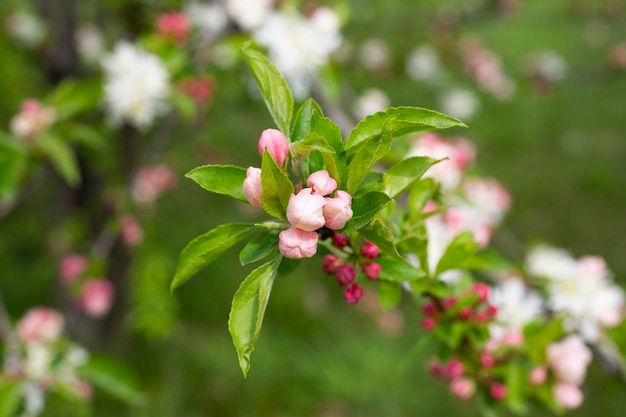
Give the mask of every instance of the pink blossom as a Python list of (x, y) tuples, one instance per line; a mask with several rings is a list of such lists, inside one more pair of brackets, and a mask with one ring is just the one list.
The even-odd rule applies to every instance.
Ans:
[(579, 336), (575, 335), (571, 335), (559, 342), (550, 344), (547, 349), (547, 354), (548, 362), (555, 374), (558, 380), (568, 384), (581, 385), (584, 380), (587, 368), (592, 358), (592, 353)]
[(325, 218), (325, 223), (328, 228), (335, 230), (342, 229), (348, 221), (352, 218), (353, 214), (351, 207), (352, 198), (350, 194), (344, 191), (338, 190), (335, 194), (335, 198), (325, 198), (326, 204), (323, 209), (323, 214)]
[(463, 320), (467, 320), (468, 319), (472, 316), (473, 312), (473, 308), (470, 306), (466, 306), (458, 313), (458, 317)]
[(332, 244), (336, 247), (341, 249), (347, 246), (349, 242), (349, 240), (347, 236), (343, 234), (339, 233), (335, 233), (332, 237)]
[(72, 388), (74, 392), (79, 398), (84, 399), (88, 399), (92, 398), (93, 394), (93, 388), (91, 384), (85, 380), (81, 379), (77, 379), (72, 383)]
[(509, 331), (505, 333), (504, 333), (501, 338), (501, 342), (503, 345), (514, 346), (520, 346), (524, 344), (524, 338), (523, 333), (522, 333), (518, 331)]
[(364, 273), (367, 277), (368, 279), (375, 280), (379, 277), (381, 270), (382, 269), (380, 264), (372, 262), (373, 263), (366, 263), (362, 265), (362, 268)]
[(58, 269), (58, 273), (62, 283), (66, 285), (69, 285), (76, 281), (87, 269), (89, 264), (87, 258), (82, 255), (75, 253), (70, 253), (63, 258), (59, 264)]
[(324, 255), (322, 269), (325, 274), (333, 276), (336, 272), (338, 267), (344, 262), (339, 258), (330, 254)]
[(180, 90), (195, 101), (198, 106), (207, 106), (211, 104), (216, 86), (216, 82), (211, 76), (206, 75), (195, 78), (191, 78), (183, 80), (178, 84)]
[(246, 174), (246, 178), (243, 183), (243, 191), (250, 204), (256, 207), (262, 208), (262, 198), (263, 190), (262, 186), (261, 177), (262, 170), (260, 168), (248, 167)]
[(468, 378), (456, 378), (450, 382), (449, 388), (451, 393), (456, 397), (463, 400), (469, 399), (473, 395), (475, 391), (475, 386), (472, 380)]
[(355, 278), (355, 272), (353, 264), (345, 264), (337, 267), (335, 275), (337, 281), (340, 285), (344, 286), (349, 284), (353, 282)]
[(444, 378), (451, 380), (460, 377), (465, 372), (465, 368), (462, 362), (456, 358), (452, 358), (445, 366), (443, 373)]
[(558, 383), (554, 385), (552, 392), (555, 400), (566, 409), (573, 409), (578, 408), (582, 404), (584, 397), (582, 392), (577, 385), (573, 384), (563, 383)]
[(313, 189), (313, 193), (323, 196), (329, 195), (336, 190), (337, 186), (336, 180), (332, 178), (326, 170), (320, 170), (310, 175), (307, 180), (307, 187)]
[(158, 197), (164, 193), (176, 188), (177, 184), (177, 180), (173, 171), (166, 164), (160, 164), (155, 166), (145, 167), (139, 169), (134, 179), (131, 191), (131, 195), (136, 204), (149, 206), (154, 203)]
[(64, 320), (61, 314), (54, 310), (41, 307), (31, 308), (21, 319), (16, 325), (18, 337), (25, 343), (40, 342), (52, 342), (59, 338), (63, 328)]
[(121, 232), (121, 237), (125, 244), (130, 246), (134, 246), (140, 243), (143, 239), (143, 231), (141, 226), (135, 215), (127, 214), (122, 216), (120, 220)]
[(370, 259), (374, 259), (378, 258), (379, 254), (379, 249), (377, 245), (370, 241), (365, 241), (361, 246), (361, 255), (365, 258)]
[(344, 298), (348, 304), (357, 304), (362, 297), (364, 293), (362, 287), (358, 284), (354, 283), (349, 285), (345, 287), (344, 292)]
[(316, 232), (306, 231), (294, 227), (289, 229), (281, 231), (279, 235), (279, 249), (283, 256), (293, 259), (309, 258), (315, 255), (317, 248), (318, 236)]
[(296, 195), (292, 193), (287, 208), (287, 217), (291, 226), (307, 231), (313, 231), (323, 227), (326, 221), (323, 209), (328, 200), (319, 195), (312, 194), (312, 188), (305, 188)]
[(258, 142), (258, 151), (262, 157), (266, 148), (268, 152), (272, 157), (277, 165), (282, 167), (287, 161), (289, 154), (289, 144), (287, 139), (281, 131), (274, 129), (267, 129), (262, 132)]
[(493, 356), (488, 352), (487, 351), (483, 351), (480, 355), (480, 361), (483, 368), (487, 369), (492, 368), (495, 364), (495, 360)]
[(169, 39), (178, 44), (184, 43), (188, 38), (191, 31), (191, 25), (185, 14), (180, 12), (166, 12), (168, 13), (163, 13), (159, 16), (156, 24), (157, 32), (161, 35)]
[(531, 370), (531, 371), (528, 376), (528, 379), (531, 384), (536, 385), (540, 385), (544, 383), (547, 379), (547, 370), (546, 366), (541, 365), (543, 366), (538, 366)]
[(79, 297), (79, 304), (85, 313), (90, 316), (97, 318), (102, 317), (108, 313), (113, 303), (114, 289), (112, 285), (108, 280), (100, 278), (92, 278), (85, 281), (82, 287)]
[(607, 277), (608, 273), (608, 269), (605, 261), (602, 257), (596, 256), (582, 256), (578, 261), (578, 266), (583, 274), (587, 277), (591, 279), (597, 280), (601, 280)]
[(12, 134), (19, 138), (26, 139), (33, 139), (41, 135), (46, 128), (56, 119), (56, 112), (51, 108), (42, 105), (38, 100), (32, 99), (26, 99), (21, 104), (19, 113), (14, 116), (10, 122), (10, 126)]
[(490, 386), (489, 392), (493, 399), (497, 400), (501, 400), (505, 398), (507, 394), (507, 387), (503, 384), (499, 383), (495, 383)]
[(490, 287), (486, 284), (478, 282), (472, 285), (472, 292), (477, 295), (478, 295), (478, 302), (482, 303), (486, 301), (489, 297), (490, 291)]

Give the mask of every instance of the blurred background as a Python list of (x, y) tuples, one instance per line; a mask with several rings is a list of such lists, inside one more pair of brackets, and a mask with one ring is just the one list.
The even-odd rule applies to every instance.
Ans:
[[(118, 304), (109, 318), (97, 322), (81, 317), (69, 320), (69, 332), (92, 351), (113, 355), (130, 365), (147, 400), (143, 406), (131, 406), (97, 392), (93, 415), (142, 417), (265, 416), (481, 416), (479, 404), (454, 400), (443, 383), (431, 379), (425, 366), (432, 353), (421, 341), (417, 309), (407, 296), (399, 308), (382, 314), (372, 293), (356, 307), (346, 305), (332, 278), (322, 275), (318, 264), (304, 262), (297, 271), (276, 281), (249, 377), (243, 379), (226, 325), (232, 296), (251, 267), (241, 267), (234, 249), (172, 295), (168, 288), (181, 249), (194, 237), (221, 223), (262, 216), (245, 205), (202, 190), (183, 175), (198, 165), (212, 163), (259, 166), (256, 142), (261, 131), (274, 125), (261, 100), (253, 92), (247, 70), (240, 61), (227, 69), (210, 60), (205, 69), (217, 84), (211, 104), (195, 123), (178, 123), (161, 158), (177, 172), (178, 188), (168, 194), (141, 220), (144, 242), (124, 255), (130, 272), (119, 288)], [(604, 257), (620, 285), (626, 284), (626, 16), (624, 0), (353, 0), (326, 3), (343, 11), (343, 43), (321, 75), (320, 95), (354, 121), (379, 105), (411, 105), (439, 110), (464, 120), (470, 127), (442, 133), (444, 137), (464, 136), (477, 145), (476, 172), (499, 179), (512, 193), (514, 202), (503, 227), (496, 232), (495, 245), (515, 262), (523, 262), (524, 248), (540, 241), (569, 249), (573, 255), (596, 254)], [(64, 306), (68, 301), (57, 283), (56, 266), (65, 249), (76, 243), (73, 236), (86, 234), (80, 196), (55, 177), (0, 220), (0, 290), (13, 320), (33, 305)], [(24, 97), (43, 97), (60, 75), (52, 50), (23, 47), (10, 32), (7, 18), (26, 2), (4, 1), (0, 5), (0, 16), (6, 25), (0, 39), (0, 124), (5, 130)], [(180, 1), (108, 1), (86, 3), (75, 9), (78, 21), (108, 22), (132, 17), (140, 27), (150, 28), (157, 13), (182, 7)], [(609, 417), (626, 415), (625, 387), (615, 376), (607, 376), (596, 362), (584, 387), (586, 402), (572, 416), (602, 415)], [(104, 153), (85, 152), (82, 164), (108, 167), (120, 148), (111, 144)], [(108, 16), (81, 13), (98, 2)], [(109, 46), (123, 30), (104, 27)], [(102, 177), (93, 183), (115, 189), (115, 181)], [(65, 415), (62, 407), (53, 406), (44, 415)], [(61, 0), (47, 4), (51, 9), (75, 2)]]

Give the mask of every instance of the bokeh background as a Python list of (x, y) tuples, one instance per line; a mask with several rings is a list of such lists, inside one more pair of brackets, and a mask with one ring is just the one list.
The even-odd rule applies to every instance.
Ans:
[[(251, 91), (248, 73), (243, 64), (227, 70), (211, 64), (206, 69), (218, 83), (212, 105), (197, 124), (180, 125), (174, 130), (163, 159), (178, 173), (179, 188), (163, 197), (152, 214), (142, 219), (145, 241), (132, 252), (132, 274), (123, 291), (127, 306), (106, 322), (79, 322), (69, 329), (91, 350), (116, 356), (131, 366), (147, 399), (144, 406), (130, 406), (100, 393), (95, 398), (94, 416), (170, 417), (243, 416), (481, 416), (480, 404), (452, 399), (445, 384), (432, 380), (425, 367), (431, 353), (422, 342), (417, 309), (407, 296), (399, 309), (383, 315), (367, 297), (358, 307), (346, 305), (332, 278), (324, 276), (315, 262), (304, 262), (297, 271), (276, 281), (250, 374), (243, 379), (226, 325), (232, 295), (251, 268), (239, 266), (236, 250), (229, 253), (171, 296), (168, 288), (180, 250), (192, 238), (222, 223), (256, 215), (244, 205), (204, 191), (182, 175), (199, 164), (230, 163), (242, 166), (259, 165), (256, 144), (260, 131), (273, 125), (264, 105)], [(626, 3), (622, 0), (373, 0), (341, 2), (347, 18), (342, 31), (346, 42), (324, 77), (345, 113), (352, 114), (354, 104), (369, 87), (385, 91), (391, 105), (411, 105), (446, 111), (445, 94), (461, 90), (473, 98), (473, 114), (465, 118), (470, 129), (445, 132), (444, 137), (463, 136), (472, 140), (478, 149), (475, 171), (497, 178), (511, 190), (514, 202), (503, 227), (496, 233), (495, 244), (516, 262), (522, 262), (525, 247), (541, 241), (569, 249), (574, 255), (597, 254), (605, 257), (619, 284), (626, 285), (626, 59), (614, 46), (626, 40)], [(64, 297), (56, 283), (57, 246), (76, 225), (71, 219), (73, 199), (59, 178), (37, 191), (0, 222), (0, 288), (9, 310), (15, 319), (31, 306), (63, 304)], [(0, 125), (6, 126), (24, 97), (43, 97), (55, 78), (35, 54), (17, 46), (6, 33), (0, 36)], [(626, 386), (615, 376), (607, 376), (596, 362), (584, 387), (587, 400), (572, 416), (600, 415), (610, 417), (626, 416)], [(465, 72), (461, 44), (477, 40), (499, 60), (501, 72), (516, 87), (505, 99), (486, 91)], [(437, 51), (439, 62), (435, 79), (417, 79), (406, 70), (413, 49), (424, 45)], [(154, 14), (181, 6), (178, 1), (107, 1), (101, 6), (114, 14), (133, 4), (147, 28)], [(103, 164), (115, 156), (115, 145), (104, 155), (85, 155), (86, 163)], [(52, 407), (45, 415), (65, 415), (62, 407)], [(538, 62), (547, 55), (553, 60), (546, 70)], [(377, 54), (387, 57), (377, 64), (366, 59)], [(0, 13), (9, 13), (13, 4), (2, 2)]]

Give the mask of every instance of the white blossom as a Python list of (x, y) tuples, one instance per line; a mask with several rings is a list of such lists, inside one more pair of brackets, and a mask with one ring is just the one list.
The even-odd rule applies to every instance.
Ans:
[(274, 1), (272, 0), (227, 0), (226, 5), (226, 9), (233, 19), (242, 29), (247, 31), (256, 29), (258, 27), (263, 23), (272, 9)]
[(372, 88), (364, 91), (364, 92), (355, 102), (353, 106), (353, 114), (360, 120), (371, 114), (382, 111), (389, 107), (390, 102), (388, 97), (384, 91)]
[(105, 51), (104, 36), (101, 30), (94, 25), (85, 25), (77, 30), (74, 37), (78, 54), (83, 61), (88, 64), (94, 64), (98, 63)]
[(9, 34), (17, 40), (20, 44), (31, 48), (36, 47), (43, 43), (47, 35), (47, 30), (44, 24), (40, 18), (34, 14), (23, 11), (19, 11), (6, 17), (6, 24)]
[(253, 33), (253, 37), (256, 42), (268, 48), (269, 57), (286, 79), (297, 98), (304, 98), (309, 92), (312, 80), (317, 70), (327, 62), (331, 53), (338, 48), (341, 43), (341, 36), (339, 32), (339, 22), (336, 16), (330, 9), (320, 8), (308, 19), (293, 11), (272, 12), (259, 28)]
[(119, 123), (124, 120), (140, 129), (149, 127), (157, 116), (165, 111), (166, 106), (164, 101), (168, 92), (168, 74), (161, 61), (157, 56), (142, 50), (127, 42), (121, 42), (116, 45), (114, 52), (103, 59), (102, 64), (106, 77), (104, 89), (106, 107), (113, 123)]
[(458, 89), (445, 92), (440, 99), (440, 107), (442, 112), (462, 120), (470, 120), (477, 112), (479, 110), (480, 104), (479, 100), (475, 94), (469, 90)]
[(434, 48), (428, 45), (421, 45), (410, 52), (407, 58), (405, 67), (407, 75), (412, 79), (416, 81), (430, 81), (437, 78), (442, 69), (438, 53)]
[(541, 315), (543, 302), (538, 293), (528, 290), (524, 282), (517, 278), (509, 278), (502, 281), (491, 293), (489, 302), (498, 308), (498, 313), (494, 324), (490, 326), (490, 332), (493, 339), (499, 339), (507, 332), (516, 332), (521, 333), (526, 325), (532, 322)]
[(184, 13), (187, 17), (193, 26), (198, 28), (202, 33), (209, 34), (215, 34), (220, 32), (225, 29), (228, 23), (228, 16), (223, 6), (217, 3), (201, 3), (197, 1), (193, 1), (186, 4), (183, 9)]

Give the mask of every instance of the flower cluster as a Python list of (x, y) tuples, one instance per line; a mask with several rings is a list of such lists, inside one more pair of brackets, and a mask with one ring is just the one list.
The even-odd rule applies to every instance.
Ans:
[(169, 90), (169, 75), (159, 57), (143, 50), (127, 42), (119, 42), (112, 53), (103, 58), (102, 64), (105, 74), (105, 83), (104, 88), (106, 109), (113, 123), (118, 123), (125, 121), (138, 128), (143, 129), (148, 128), (156, 117), (166, 110), (165, 100)]
[(33, 416), (39, 415), (43, 411), (46, 392), (62, 390), (78, 399), (83, 400), (89, 399), (92, 395), (92, 386), (85, 380), (80, 378), (77, 373), (77, 369), (87, 363), (89, 355), (86, 350), (62, 338), (64, 319), (57, 311), (41, 307), (36, 307), (28, 311), (18, 322), (16, 328), (18, 339), (18, 346), (17, 353), (6, 349), (3, 375), (3, 379), (20, 383), (23, 406), (26, 415)]
[(105, 316), (109, 311), (112, 305), (114, 298), (114, 287), (108, 279), (88, 276), (89, 266), (90, 262), (85, 256), (75, 253), (70, 253), (65, 256), (59, 264), (58, 270), (59, 280), (65, 286), (71, 289), (71, 293), (75, 295), (79, 306), (88, 315), (95, 318), (99, 318)]
[(54, 109), (43, 105), (42, 103), (35, 99), (25, 99), (21, 104), (19, 113), (12, 118), (10, 124), (11, 131), (13, 135), (19, 138), (29, 140), (34, 140), (44, 132), (49, 125), (53, 123), (56, 117), (56, 113)]
[(620, 323), (624, 315), (624, 290), (611, 283), (611, 274), (603, 258), (594, 256), (584, 256), (577, 260), (566, 251), (546, 246), (538, 246), (529, 253), (526, 262), (526, 267), (529, 274), (542, 280), (548, 295), (547, 306), (556, 313), (565, 315), (564, 326), (566, 330), (573, 330), (577, 332), (588, 342), (597, 342), (601, 337), (603, 328), (612, 327)]
[(380, 250), (377, 245), (370, 241), (366, 241), (361, 245), (360, 251), (355, 252), (352, 247), (348, 237), (340, 233), (336, 233), (332, 235), (332, 245), (338, 252), (339, 257), (330, 253), (324, 256), (322, 268), (323, 272), (336, 278), (338, 284), (344, 288), (344, 298), (348, 304), (355, 304), (359, 302), (365, 292), (362, 287), (357, 281), (357, 274), (362, 272), (368, 280), (377, 280), (382, 270), (380, 263), (374, 262), (379, 256)]
[[(306, 182), (306, 188), (302, 188), (297, 194), (291, 194), (285, 214), (291, 227), (279, 233), (279, 250), (285, 257), (293, 259), (310, 258), (316, 254), (318, 241), (318, 230), (324, 227), (334, 230), (342, 229), (353, 214), (351, 208), (352, 196), (346, 192), (337, 189), (337, 183), (326, 170), (320, 170), (309, 175)], [(261, 135), (258, 142), (259, 153), (263, 155), (266, 150), (280, 168), (286, 166), (289, 155), (289, 143), (283, 133), (275, 129), (266, 129)], [(261, 169), (249, 166), (243, 186), (243, 191), (251, 205), (262, 208), (262, 200), (263, 190), (261, 178)], [(334, 197), (329, 196), (334, 193)]]

